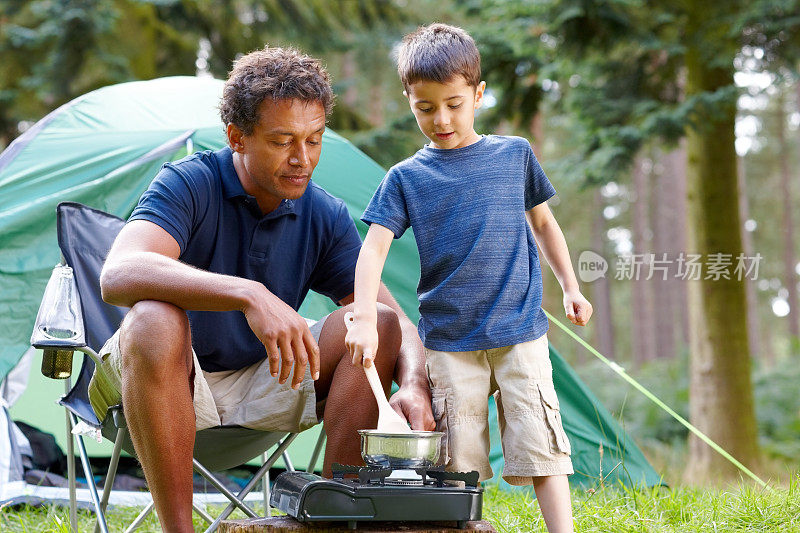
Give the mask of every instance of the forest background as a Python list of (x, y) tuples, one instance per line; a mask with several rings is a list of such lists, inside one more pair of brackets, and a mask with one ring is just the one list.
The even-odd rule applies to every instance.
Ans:
[[(0, 150), (51, 110), (88, 91), (114, 83), (173, 75), (213, 76), (224, 80), (235, 57), (266, 45), (292, 45), (323, 59), (333, 78), (338, 103), (329, 124), (386, 168), (412, 154), (427, 141), (418, 131), (395, 70), (392, 53), (404, 33), (435, 20), (460, 25), (475, 37), (483, 57), (483, 76), (488, 85), (486, 104), (477, 117), (477, 131), (528, 137), (559, 195), (550, 204), (567, 238), (583, 290), (596, 307), (591, 325), (577, 332), (752, 469), (774, 480), (786, 479), (800, 459), (800, 403), (795, 387), (800, 380), (800, 271), (796, 208), (800, 201), (800, 2), (795, 0), (704, 2), (697, 0), (550, 0), (534, 2), (429, 0), (233, 0), (219, 3), (201, 0), (0, 0)], [(616, 414), (669, 482), (737, 477), (736, 470), (558, 329), (551, 326), (550, 339), (601, 400)], [(546, 267), (544, 307), (558, 318), (563, 317), (560, 287)], [(606, 271), (600, 276), (591, 267), (604, 264)], [(409, 283), (416, 284), (418, 273), (409, 271)]]

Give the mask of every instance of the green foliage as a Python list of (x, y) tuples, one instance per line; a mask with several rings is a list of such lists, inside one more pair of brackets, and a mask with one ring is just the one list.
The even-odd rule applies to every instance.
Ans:
[(797, 385), (800, 381), (800, 368), (792, 358), (784, 358), (775, 368), (758, 370), (754, 376), (754, 387), (760, 439), (764, 450), (770, 455), (797, 463), (800, 458), (800, 398), (797, 393)]
[(519, 3), (501, 0), (467, 2), (464, 9), (471, 16), (481, 20), (473, 32), (483, 52), (483, 68), (490, 87), (498, 91), (498, 102), (485, 121), (492, 126), (503, 120), (526, 123), (537, 113), (548, 93), (562, 111), (576, 119), (580, 129), (577, 133), (583, 153), (573, 159), (573, 170), (581, 172), (589, 183), (617, 179), (645, 143), (656, 141), (669, 146), (683, 136), (687, 127), (701, 128), (735, 102), (739, 92), (733, 84), (685, 96), (683, 73), (688, 46), (694, 46), (707, 67), (732, 71), (736, 44), (762, 47), (765, 51), (764, 65), (796, 65), (800, 55), (800, 1), (792, 0), (746, 2), (700, 3), (696, 14), (692, 3), (639, 0), (568, 0)]
[(800, 55), (800, 34), (797, 30), (800, 25), (800, 3), (796, 0), (757, 0), (748, 3), (748, 7), (739, 18), (738, 25), (741, 29), (741, 45), (761, 48), (764, 52), (763, 62), (767, 65), (786, 66), (796, 71), (797, 67), (796, 63)]
[(328, 118), (327, 125), (338, 132), (363, 131), (371, 128), (371, 124), (360, 114), (352, 108), (339, 102), (336, 103), (331, 114)]
[(420, 132), (412, 113), (408, 113), (392, 121), (382, 127), (362, 132), (345, 132), (346, 136), (360, 149), (385, 168), (389, 168), (396, 163), (412, 155), (428, 141)]
[(374, 2), (366, 0), (355, 0), (337, 3), (334, 10), (329, 2), (322, 0), (237, 0), (222, 2), (210, 2), (203, 0), (163, 0), (149, 3), (155, 8), (158, 19), (165, 22), (177, 33), (191, 37), (197, 47), (201, 39), (210, 46), (207, 69), (216, 77), (225, 78), (237, 56), (267, 45), (293, 45), (311, 53), (343, 51), (351, 47), (359, 34), (366, 32), (381, 32), (402, 23), (406, 18), (403, 10), (393, 2)]
[[(386, 48), (389, 29), (406, 23), (408, 10), (393, 1), (354, 0), (337, 3), (336, 10), (325, 0), (235, 0), (228, 2), (210, 2), (203, 0), (94, 0), (64, 1), (38, 0), (30, 1), (8, 0), (0, 4), (0, 52), (4, 60), (0, 63), (0, 147), (16, 137), (18, 122), (37, 120), (56, 107), (86, 92), (107, 85), (131, 80), (196, 73), (195, 62), (203, 54), (204, 68), (217, 77), (225, 78), (236, 56), (266, 45), (294, 45), (314, 54), (341, 52), (368, 41)], [(365, 127), (352, 115), (340, 117), (349, 126)]]
[(465, 14), (480, 22), (469, 28), (481, 51), (483, 75), (490, 90), (495, 91), (498, 96), (496, 105), (484, 115), (483, 120), (488, 127), (494, 127), (502, 120), (526, 123), (536, 114), (544, 94), (539, 77), (548, 69), (554, 49), (542, 46), (543, 28), (534, 18), (537, 10), (533, 3), (526, 3), (499, 1), (482, 2), (473, 0), (464, 4)]
[[(628, 432), (639, 442), (657, 441), (667, 443), (672, 443), (685, 438), (688, 433), (686, 428), (655, 404), (632, 388), (621, 384), (621, 380), (600, 361), (593, 361), (579, 369), (579, 373), (591, 390), (600, 398), (603, 403), (620, 421)], [(643, 365), (637, 369), (628, 371), (639, 382), (683, 417), (688, 418), (688, 356), (684, 356), (662, 361), (656, 360)]]
[[(800, 459), (800, 399), (795, 391), (800, 378), (800, 368), (792, 358), (784, 358), (773, 367), (757, 366), (753, 373), (754, 398), (758, 424), (759, 441), (767, 455), (774, 459), (796, 464)], [(578, 371), (589, 387), (621, 422), (627, 431), (646, 448), (653, 445), (683, 447), (689, 431), (668, 414), (638, 392), (627, 386), (620, 386), (619, 379), (598, 360), (580, 367)], [(689, 390), (688, 367), (688, 355), (668, 360), (655, 360), (629, 372), (649, 390), (683, 417), (688, 419)]]
[(129, 0), (85, 0), (73, 2), (59, 2), (38, 0), (30, 2), (7, 2), (0, 5), (0, 52), (4, 60), (0, 64), (0, 139), (12, 140), (16, 135), (18, 121), (36, 121), (47, 112), (81, 94), (109, 84), (164, 75), (193, 73), (197, 41), (189, 41), (155, 17), (154, 4)]

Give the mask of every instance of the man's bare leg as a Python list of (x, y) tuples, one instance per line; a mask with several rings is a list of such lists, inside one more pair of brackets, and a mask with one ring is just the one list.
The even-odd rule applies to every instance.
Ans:
[[(378, 408), (362, 368), (353, 366), (351, 357), (344, 342), (346, 331), (344, 315), (353, 306), (346, 306), (330, 315), (324, 324), (320, 336), (320, 378), (314, 383), (318, 400), (326, 400), (324, 414), (327, 441), (322, 475), (331, 477), (331, 465), (335, 462), (353, 465), (363, 464), (360, 452), (360, 439), (356, 430), (375, 428), (377, 424)], [(379, 346), (375, 364), (385, 391), (390, 390), (397, 357), (402, 341), (402, 335), (396, 314), (387, 306), (378, 303), (378, 322)]]
[(142, 465), (162, 528), (166, 532), (192, 532), (192, 461), (195, 433), (195, 416), (192, 398), (192, 375), (193, 365), (189, 324), (185, 312), (174, 305), (153, 301), (142, 301), (135, 304), (126, 317), (121, 329), (120, 346), (122, 357), (122, 387), (123, 407), (136, 453)]

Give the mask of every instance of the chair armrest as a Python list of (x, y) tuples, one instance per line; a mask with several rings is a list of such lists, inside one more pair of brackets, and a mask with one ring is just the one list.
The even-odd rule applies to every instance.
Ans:
[(87, 346), (85, 342), (78, 342), (67, 339), (44, 339), (31, 344), (34, 348), (43, 350), (47, 349), (68, 350), (76, 350)]
[(48, 359), (48, 352), (53, 359), (58, 354), (69, 352), (69, 361), (71, 361), (73, 352), (78, 351), (83, 353), (91, 358), (95, 364), (96, 371), (103, 373), (102, 364), (102, 360), (99, 355), (90, 347), (83, 343), (58, 339), (46, 339), (31, 344), (34, 348), (43, 350), (44, 354), (42, 371), (43, 375), (52, 379), (62, 379), (70, 376), (70, 372), (58, 377), (49, 374), (52, 368), (48, 367), (47, 372), (45, 363)]

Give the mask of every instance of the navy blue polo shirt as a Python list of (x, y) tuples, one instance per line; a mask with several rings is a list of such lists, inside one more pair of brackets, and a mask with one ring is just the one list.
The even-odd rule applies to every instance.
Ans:
[[(258, 281), (297, 311), (310, 289), (337, 302), (353, 292), (355, 267), (361, 244), (355, 225), (343, 201), (311, 182), (302, 197), (296, 200), (285, 200), (272, 212), (262, 215), (255, 198), (244, 191), (234, 168), (231, 150), (227, 147), (220, 150), (199, 152), (174, 163), (166, 163), (140, 199), (129, 220), (149, 220), (166, 230), (180, 245), (180, 261), (204, 270)], [(222, 312), (188, 311), (193, 345), (203, 371), (239, 370), (266, 357), (265, 348), (251, 330), (243, 314), (238, 311)]]

